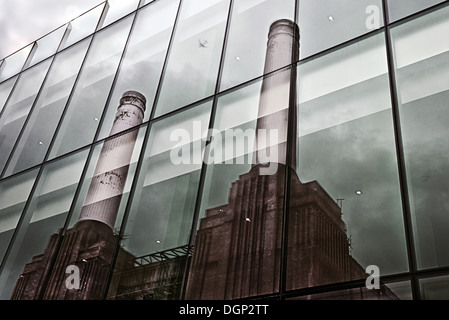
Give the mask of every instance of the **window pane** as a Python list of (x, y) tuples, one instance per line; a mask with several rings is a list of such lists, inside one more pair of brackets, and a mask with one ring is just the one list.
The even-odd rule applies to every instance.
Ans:
[(120, 98), (122, 93), (130, 90), (134, 90), (141, 93), (146, 97), (147, 105), (144, 121), (148, 120), (150, 116), (156, 89), (160, 78), (161, 72), (178, 6), (179, 0), (167, 0), (163, 1), (158, 1), (142, 9), (138, 14), (121, 68), (115, 84), (114, 91), (106, 112), (99, 139), (106, 137), (109, 133), (117, 107), (117, 102)]
[(449, 276), (442, 276), (438, 277), (421, 279), (419, 281), (421, 294), (421, 298), (425, 300), (449, 300)]
[(449, 31), (449, 22), (447, 18), (449, 13), (449, 7), (447, 7), (392, 29), (392, 37), (394, 42), (398, 88), (398, 93), (400, 100), (400, 113), (409, 191), (415, 239), (415, 244), (419, 268), (429, 268), (449, 265), (449, 235), (447, 231), (449, 227), (449, 221), (447, 204), (449, 199), (446, 190), (449, 186), (446, 176), (446, 172), (449, 168), (449, 156), (447, 152), (449, 145), (447, 137), (449, 132), (447, 125), (449, 118), (447, 110), (447, 100), (449, 96), (449, 41), (447, 35)]
[(42, 38), (36, 41), (35, 51), (31, 60), (30, 66), (38, 63), (47, 58), (55, 53), (59, 46), (62, 40), (62, 38), (65, 32), (66, 26), (64, 26), (59, 28)]
[(1, 262), (7, 249), (11, 238), (19, 220), (23, 209), (25, 205), (37, 174), (37, 170), (33, 170), (10, 179), (4, 180), (0, 183), (0, 262)]
[(286, 300), (411, 300), (412, 295), (411, 290), (410, 281), (402, 281), (404, 282), (390, 283), (379, 283), (379, 289), (368, 289), (365, 287), (354, 288), (350, 289), (334, 291), (324, 293), (312, 294), (289, 298)]
[[(116, 215), (115, 219), (114, 230), (118, 231), (123, 218), (123, 214), (129, 194), (142, 144), (146, 129), (146, 125), (141, 128), (114, 136), (94, 146), (93, 154), (90, 160), (86, 175), (82, 183), (80, 194), (75, 205), (69, 226), (71, 228), (79, 219), (83, 209), (89, 205), (95, 210), (96, 203), (101, 203), (113, 202), (115, 204), (108, 210)], [(118, 187), (116, 192), (110, 193), (105, 193), (97, 197), (94, 196), (94, 186), (95, 181), (101, 179), (102, 175), (107, 176), (109, 172), (115, 172), (120, 175), (121, 179), (120, 187)], [(114, 211), (111, 208), (116, 208)]]
[(99, 20), (103, 11), (104, 4), (101, 4), (68, 23), (66, 32), (64, 36), (64, 39), (60, 47), (60, 50), (66, 48), (80, 40), (88, 36), (94, 32), (99, 22)]
[[(144, 161), (138, 178), (136, 192), (131, 200), (132, 204), (126, 226), (122, 243), (123, 250), (134, 259), (133, 263), (120, 262), (115, 269), (124, 271), (116, 273), (113, 282), (118, 283), (116, 291), (111, 291), (108, 296), (118, 299), (141, 299), (145, 296), (149, 296), (153, 299), (179, 299), (179, 295), (187, 256), (187, 248), (195, 205), (201, 166), (202, 166), (201, 151), (204, 145), (210, 116), (211, 101), (157, 122), (152, 125), (148, 144), (146, 148)], [(135, 286), (130, 285), (131, 275), (133, 279), (142, 278), (148, 279), (143, 285)], [(163, 259), (162, 252), (166, 256), (174, 258), (169, 260)], [(166, 267), (170, 270), (167, 274), (160, 269)], [(179, 155), (184, 156), (180, 162)]]
[(295, 289), (366, 278), (365, 268), (370, 265), (376, 265), (382, 275), (408, 271), (408, 265), (395, 145), (384, 39), (383, 34), (379, 34), (301, 65), (298, 69), (298, 120), (296, 153), (297, 157), (296, 172), (292, 172), (289, 215), (287, 289)]
[(164, 114), (208, 96), (214, 93), (215, 86), (222, 48), (225, 27), (229, 4), (230, 0), (215, 0), (211, 1), (195, 0), (185, 0), (182, 5), (179, 21), (164, 76), (160, 95), (157, 103), (156, 116)]
[[(275, 21), (282, 19), (294, 20), (294, 15), (295, 1), (291, 0), (276, 1), (274, 0), (238, 0), (234, 2), (229, 35), (227, 42), (225, 60), (220, 88), (223, 90), (246, 81), (262, 75), (264, 72), (266, 45), (268, 38), (270, 25)], [(291, 63), (291, 58), (277, 67), (282, 67)]]
[(388, 0), (389, 16), (390, 21), (395, 21), (406, 16), (445, 1), (446, 0), (412, 0), (414, 1), (406, 0)]
[(110, 24), (123, 17), (133, 11), (137, 9), (138, 4), (139, 0), (129, 0), (125, 1), (121, 0), (108, 0), (106, 5), (107, 7), (106, 15), (102, 24), (102, 27), (108, 26)]
[[(276, 73), (219, 97), (211, 142), (205, 152), (207, 167), (194, 246), (185, 299), (235, 299), (278, 292), (279, 288), (284, 188), (285, 182), (285, 153), (290, 86), (292, 71), (289, 69)], [(285, 53), (291, 58), (291, 50)]]
[[(45, 249), (51, 250), (59, 230), (64, 225), (88, 152), (86, 150), (49, 164), (44, 169), (26, 212), (16, 234), (15, 241), (3, 266), (0, 276), (0, 299), (9, 299), (16, 283), (20, 278), (21, 273), (28, 270), (26, 264), (38, 261), (37, 255), (43, 255), (48, 259), (49, 252)], [(27, 280), (39, 282), (45, 275), (42, 269), (35, 270)]]
[(0, 119), (0, 150), (3, 150), (0, 154), (0, 168), (2, 171), (6, 162), (28, 114), (32, 106), (44, 79), (50, 64), (50, 60), (48, 60), (22, 73), (20, 77), (13, 93), (7, 104), (4, 108), (3, 113)]
[(13, 87), (17, 77), (14, 77), (0, 84), (0, 116), (1, 118), (3, 108), (11, 92), (12, 87)]
[(28, 45), (28, 46), (5, 58), (0, 66), (0, 82), (20, 72), (22, 69), (29, 55), (32, 48), (33, 48), (33, 44)]
[(128, 35), (132, 20), (132, 16), (94, 35), (90, 49), (73, 94), (71, 98), (61, 126), (57, 134), (50, 156), (55, 157), (84, 146), (92, 142), (108, 96), (122, 53)]
[(43, 161), (51, 141), (53, 135), (69, 96), (87, 49), (89, 41), (85, 41), (57, 55), (42, 90), (32, 111), (5, 173), (7, 175), (15, 173), (32, 166), (38, 164)]
[(299, 2), (299, 25), (301, 32), (301, 59), (318, 52), (339, 44), (363, 34), (377, 29), (383, 25), (382, 0), (341, 0), (337, 1), (331, 0), (304, 0)]

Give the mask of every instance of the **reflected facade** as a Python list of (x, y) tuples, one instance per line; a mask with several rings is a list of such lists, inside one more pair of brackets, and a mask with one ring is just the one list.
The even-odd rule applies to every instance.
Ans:
[(342, 1), (338, 6), (332, 1), (283, 1), (281, 5), (273, 0), (158, 0), (154, 1), (107, 1), (0, 61), (0, 299), (27, 300), (228, 300), (244, 298), (269, 298), (295, 300), (382, 300), (447, 299), (449, 267), (447, 197), (445, 185), (446, 98), (448, 74), (449, 1)]

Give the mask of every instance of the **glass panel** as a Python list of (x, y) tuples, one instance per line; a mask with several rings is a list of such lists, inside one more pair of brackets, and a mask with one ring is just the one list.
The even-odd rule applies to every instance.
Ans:
[(344, 42), (358, 36), (371, 31), (377, 29), (383, 25), (382, 0), (341, 0), (337, 1), (331, 0), (305, 0), (299, 1), (299, 25), (301, 32), (301, 59), (318, 52)]
[(52, 260), (51, 253), (58, 240), (59, 229), (64, 225), (88, 152), (86, 150), (49, 164), (44, 167), (36, 189), (33, 194), (31, 201), (24, 215), (15, 237), (14, 243), (4, 264), (0, 276), (0, 299), (9, 299), (12, 294), (16, 295), (21, 290), (21, 286), (17, 286), (17, 291), (13, 293), (16, 282), (20, 283), (24, 280), (29, 283), (35, 283), (23, 298), (36, 298), (39, 293), (39, 283), (44, 280), (47, 275), (45, 271), (50, 267), (48, 263)]
[(447, 124), (449, 120), (447, 101), (449, 97), (449, 40), (447, 36), (449, 32), (449, 7), (440, 10), (392, 29), (396, 61), (396, 71), (400, 104), (400, 114), (409, 192), (414, 230), (418, 268), (429, 268), (449, 265), (449, 238), (448, 195), (446, 191), (449, 186), (445, 173), (449, 170), (449, 143), (447, 138), (449, 131)]
[(422, 300), (449, 300), (449, 276), (442, 276), (438, 277), (421, 279), (419, 280), (421, 295)]
[[(233, 86), (262, 75), (264, 72), (266, 45), (268, 38), (270, 25), (274, 22), (280, 19), (294, 20), (295, 1), (291, 0), (275, 1), (277, 0), (236, 0), (234, 4), (228, 40), (227, 41), (226, 52), (220, 89), (224, 90)], [(278, 62), (278, 67), (286, 66), (292, 62), (291, 58), (286, 61)]]
[(292, 172), (289, 215), (287, 274), (287, 290), (366, 278), (366, 268), (371, 265), (377, 266), (381, 275), (408, 271), (408, 263), (398, 173), (384, 38), (381, 33), (301, 65), (298, 69), (298, 97), (297, 120), (296, 170)]
[[(137, 182), (136, 192), (131, 200), (132, 203), (124, 232), (124, 238), (121, 249), (133, 260), (124, 260), (116, 266), (117, 271), (113, 280), (116, 285), (109, 293), (109, 299), (179, 299), (180, 292), (187, 255), (187, 249), (197, 194), (200, 171), (202, 165), (201, 152), (205, 142), (212, 103), (208, 102), (154, 123), (150, 130), (149, 143), (146, 147), (144, 161)], [(184, 162), (179, 161), (179, 155), (183, 156)], [(146, 279), (141, 282), (137, 279)]]
[(140, 6), (142, 7), (143, 6), (152, 2), (158, 1), (156, 0), (141, 0)]
[(17, 138), (32, 106), (44, 79), (50, 64), (50, 60), (48, 60), (22, 73), (14, 90), (7, 104), (4, 108), (3, 113), (0, 119), (0, 150), (3, 150), (0, 154), (0, 169), (2, 171)]
[(4, 59), (0, 67), (0, 81), (7, 79), (21, 71), (33, 47), (33, 44), (31, 44), (26, 47), (9, 56)]
[[(290, 95), (290, 80), (293, 72), (289, 69), (277, 73), (220, 97), (217, 102), (217, 108), (212, 141), (205, 150), (207, 167), (199, 215), (200, 217), (196, 234), (185, 299), (234, 299), (279, 292), (283, 207), (285, 177), (287, 120)], [(291, 57), (291, 51), (285, 53)]]
[(37, 174), (38, 169), (19, 175), (11, 179), (4, 180), (0, 182), (0, 263), (3, 258), (14, 231), (20, 218), (23, 209), (25, 205)]
[(412, 0), (414, 1), (406, 0), (387, 0), (388, 4), (389, 12), (389, 17), (390, 21), (395, 21), (399, 19), (434, 5), (446, 1), (444, 0)]
[(222, 48), (224, 33), (230, 0), (214, 0), (210, 1), (196, 0), (185, 0), (182, 5), (179, 21), (162, 83), (161, 92), (157, 103), (156, 116), (164, 114), (208, 96), (214, 93), (215, 86)]
[(369, 289), (366, 287), (355, 288), (321, 293), (288, 298), (287, 300), (412, 300), (412, 295), (410, 281), (403, 281), (405, 282), (391, 283), (379, 283), (379, 289)]
[(102, 27), (108, 26), (110, 24), (123, 17), (133, 11), (137, 9), (138, 4), (139, 0), (129, 0), (125, 1), (121, 0), (108, 0), (106, 15), (103, 22)]
[(7, 175), (15, 173), (38, 164), (43, 161), (51, 141), (53, 135), (69, 96), (87, 49), (90, 41), (85, 41), (57, 55), (42, 90), (32, 111), (5, 173)]
[(129, 17), (95, 35), (82, 70), (62, 122), (50, 154), (50, 157), (58, 156), (84, 146), (92, 142), (108, 96), (122, 53), (131, 25), (132, 17)]
[(104, 8), (104, 4), (101, 4), (96, 7), (90, 10), (67, 24), (66, 34), (64, 35), (64, 39), (59, 49), (61, 50), (68, 47), (93, 33), (95, 31)]
[(31, 60), (30, 65), (31, 66), (36, 64), (47, 58), (55, 53), (59, 46), (62, 40), (62, 38), (65, 32), (66, 26), (64, 26), (59, 28), (42, 38), (37, 40), (36, 44), (35, 51)]
[(16, 81), (17, 77), (14, 77), (0, 84), (0, 118), (2, 115), (2, 111), (5, 104), (10, 94), (11, 90), (14, 85), (15, 81)]
[(160, 78), (161, 72), (178, 6), (179, 0), (167, 0), (163, 1), (158, 1), (151, 5), (144, 8), (139, 11), (127, 48), (126, 54), (123, 61), (115, 84), (114, 91), (106, 112), (100, 134), (99, 139), (106, 137), (109, 133), (116, 112), (117, 104), (123, 92), (130, 90), (134, 90), (141, 93), (146, 97), (147, 105), (144, 121), (149, 119), (157, 86)]
[[(146, 125), (141, 128), (111, 137), (104, 142), (98, 144), (94, 147), (93, 154), (90, 160), (86, 175), (82, 183), (81, 191), (74, 208), (69, 227), (73, 227), (80, 217), (81, 212), (87, 209), (89, 205), (96, 210), (97, 203), (115, 202), (114, 207), (117, 210), (107, 209), (115, 213), (114, 231), (118, 230), (123, 219), (123, 215), (129, 195), (129, 191), (132, 183), (146, 130)], [(118, 191), (97, 197), (94, 196), (95, 192), (94, 190), (96, 181), (100, 179), (104, 175), (110, 175), (109, 172), (117, 173), (121, 178), (121, 182), (117, 188)]]

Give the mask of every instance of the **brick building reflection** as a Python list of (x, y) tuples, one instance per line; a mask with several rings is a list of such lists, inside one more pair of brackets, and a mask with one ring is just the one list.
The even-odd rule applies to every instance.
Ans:
[[(179, 299), (183, 290), (184, 272), (188, 269), (185, 299), (235, 299), (279, 292), (281, 270), (286, 176), (286, 165), (291, 172), (288, 218), (288, 235), (286, 255), (286, 290), (297, 289), (366, 278), (368, 274), (349, 253), (349, 244), (339, 206), (316, 181), (302, 183), (294, 170), (296, 140), (287, 138), (288, 118), (296, 116), (296, 67), (281, 72), (273, 72), (297, 60), (299, 52), (299, 31), (296, 24), (288, 20), (279, 20), (272, 24), (268, 37), (265, 73), (274, 73), (264, 79), (260, 97), (257, 129), (276, 129), (279, 133), (279, 144), (274, 146), (279, 154), (277, 163), (259, 163), (259, 153), (263, 151), (256, 141), (255, 156), (257, 160), (249, 172), (243, 174), (230, 186), (227, 204), (206, 210), (204, 217), (200, 219), (193, 249), (186, 246), (137, 257), (121, 248), (114, 266), (114, 272), (107, 294), (107, 299)], [(112, 232), (121, 191), (115, 175), (108, 174), (108, 181), (118, 190), (109, 195), (93, 180), (88, 198), (90, 202), (83, 209), (80, 220), (74, 228), (67, 231), (55, 261), (58, 235), (54, 235), (46, 252), (27, 265), (16, 285), (12, 299), (101, 299), (104, 294), (113, 252), (118, 239)], [(80, 266), (82, 277), (82, 288), (76, 292), (72, 292), (64, 287), (65, 274), (64, 269), (70, 263)], [(369, 298), (396, 299), (395, 295), (383, 285), (380, 290), (360, 289), (356, 295), (350, 294), (346, 298), (352, 299)], [(261, 170), (273, 165), (278, 169), (272, 174), (261, 174)], [(292, 144), (288, 153), (287, 140)], [(47, 279), (44, 284), (40, 279)]]

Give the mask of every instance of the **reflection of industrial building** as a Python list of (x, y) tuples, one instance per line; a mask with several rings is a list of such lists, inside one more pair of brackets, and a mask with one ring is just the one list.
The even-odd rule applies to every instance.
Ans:
[[(186, 295), (186, 299), (234, 299), (267, 294), (278, 291), (281, 262), (282, 229), (285, 173), (284, 166), (280, 165), (278, 172), (274, 175), (259, 175), (257, 165), (248, 173), (241, 176), (232, 184), (227, 205), (208, 210), (201, 222), (196, 238)], [(344, 223), (341, 218), (341, 211), (336, 203), (316, 181), (302, 184), (294, 173), (291, 182), (291, 190), (288, 222), (287, 281), (287, 290), (367, 278), (365, 271), (349, 253), (349, 245)], [(365, 297), (375, 297), (376, 293), (364, 288)], [(387, 294), (383, 298), (395, 298), (390, 291), (383, 289)]]
[[(146, 99), (136, 92), (124, 93), (110, 134), (115, 136), (104, 143), (78, 223), (63, 235), (53, 235), (44, 254), (36, 257), (26, 266), (15, 287), (12, 299), (102, 299), (107, 288), (107, 299), (175, 299), (180, 297), (187, 263), (189, 270), (185, 299), (233, 299), (267, 294), (279, 291), (286, 174), (286, 166), (297, 161), (286, 158), (288, 117), (294, 116), (296, 77), (294, 69), (271, 74), (264, 79), (260, 99), (257, 129), (275, 129), (279, 131), (278, 160), (274, 163), (256, 163), (249, 172), (242, 175), (231, 185), (227, 204), (208, 210), (200, 222), (192, 253), (187, 246), (155, 253), (141, 257), (136, 257), (122, 249), (118, 252), (113, 278), (110, 271), (118, 239), (113, 230), (138, 130), (121, 132), (142, 122)], [(366, 278), (364, 270), (351, 256), (340, 209), (336, 203), (316, 181), (302, 183), (291, 169), (288, 233), (286, 286), (288, 290)], [(297, 25), (287, 20), (280, 20), (271, 25), (267, 47), (265, 74), (297, 60), (299, 49), (299, 33)], [(80, 287), (77, 291), (68, 289), (65, 282), (68, 275), (65, 270), (71, 264), (80, 269)], [(276, 164), (276, 173), (262, 175), (260, 169)], [(255, 154), (259, 160), (260, 145)], [(390, 293), (386, 298), (395, 298)]]
[[(114, 137), (105, 141), (101, 151), (86, 199), (77, 224), (63, 235), (53, 235), (44, 254), (33, 258), (31, 262), (25, 266), (24, 270), (17, 282), (11, 299), (100, 299), (103, 295), (118, 238), (113, 232), (114, 226), (127, 176), (129, 165), (137, 135), (137, 130), (125, 131), (143, 122), (146, 100), (140, 93), (129, 91), (124, 93), (119, 105), (111, 132)], [(69, 290), (65, 283), (67, 277), (66, 268), (71, 265), (79, 268), (81, 277), (80, 282), (80, 290)], [(132, 260), (132, 256), (122, 251), (120, 256), (124, 259)]]

